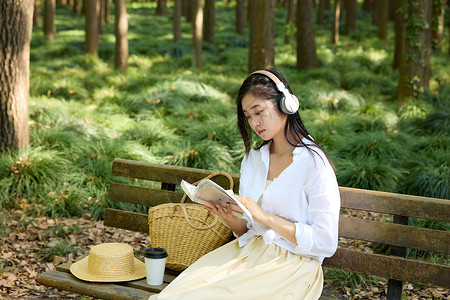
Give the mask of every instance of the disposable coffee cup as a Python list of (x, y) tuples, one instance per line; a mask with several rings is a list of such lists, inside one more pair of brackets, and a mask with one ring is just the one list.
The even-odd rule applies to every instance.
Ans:
[(144, 250), (144, 254), (146, 270), (146, 274), (147, 284), (152, 285), (162, 285), (163, 281), (165, 269), (166, 258), (168, 255), (165, 249), (157, 247), (159, 248), (147, 248)]

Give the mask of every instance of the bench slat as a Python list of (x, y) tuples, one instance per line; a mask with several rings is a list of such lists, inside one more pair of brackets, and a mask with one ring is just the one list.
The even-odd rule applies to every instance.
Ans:
[(450, 288), (450, 267), (422, 262), (398, 257), (388, 256), (359, 252), (352, 250), (339, 248), (333, 256), (324, 260), (323, 266), (328, 267), (374, 275), (379, 277), (396, 279), (396, 280), (443, 287)]
[(340, 187), (341, 205), (344, 208), (355, 209), (403, 216), (414, 217), (433, 220), (446, 222), (450, 222), (450, 209), (449, 200), (409, 195), (359, 189), (342, 187)]
[[(339, 235), (342, 237), (382, 243), (397, 246), (415, 249), (432, 251), (449, 254), (450, 253), (449, 232), (413, 227), (390, 223), (386, 223), (340, 216)], [(148, 233), (148, 216), (144, 214), (132, 212), (128, 212), (115, 209), (106, 209), (104, 225), (141, 232)]]
[[(378, 222), (340, 216), (339, 235), (342, 237), (382, 243), (397, 246), (415, 249), (433, 251), (447, 254), (450, 253), (450, 244), (448, 243), (450, 236), (449, 232), (407, 226), (389, 223)], [(141, 232), (148, 233), (148, 216), (145, 214), (129, 212), (113, 209), (106, 209), (104, 225)], [(414, 234), (410, 233), (414, 230)]]
[[(147, 285), (145, 277), (144, 279), (118, 283), (117, 284), (130, 287), (148, 291), (149, 292), (158, 293), (162, 291), (166, 286), (176, 278), (176, 275), (165, 273), (164, 275), (163, 284), (155, 286)], [(63, 263), (63, 264), (56, 266), (56, 270), (61, 272), (70, 273), (70, 267), (71, 263)], [(174, 271), (168, 270), (166, 271), (168, 272), (172, 272)]]
[[(111, 183), (109, 190), (108, 199), (112, 201), (129, 203), (142, 205), (147, 206), (155, 206), (159, 204), (175, 202), (180, 202), (183, 195), (182, 193), (165, 190), (147, 188), (145, 187), (133, 186), (115, 183)], [(192, 203), (192, 201), (187, 197), (185, 203)]]
[(350, 217), (341, 216), (339, 222), (339, 236), (347, 238), (381, 243), (396, 246), (422, 250), (438, 252), (448, 254), (450, 253), (450, 232), (408, 226), (384, 222), (380, 222)]
[[(154, 294), (156, 294), (145, 289), (152, 289), (160, 291), (171, 282), (172, 279), (163, 285), (154, 287), (147, 285), (145, 279), (124, 283), (104, 283), (100, 284), (85, 282), (79, 280), (65, 270), (59, 271), (53, 271), (55, 270), (42, 273), (38, 278), (38, 282), (48, 286), (97, 298), (106, 299), (140, 300), (147, 300), (149, 296)], [(333, 298), (322, 296), (318, 300), (332, 300)], [(164, 282), (165, 281), (167, 274), (165, 274)], [(133, 288), (132, 286), (136, 286), (138, 288)]]
[(148, 215), (140, 213), (123, 211), (121, 210), (106, 208), (105, 214), (104, 225), (139, 232), (145, 233), (149, 233), (148, 219)]
[[(167, 165), (163, 165), (117, 158), (113, 162), (111, 175), (142, 179), (173, 184), (179, 184), (183, 180), (192, 183), (204, 178), (214, 172), (213, 171), (191, 168)], [(215, 182), (224, 187), (228, 188), (229, 184), (228, 179), (222, 176), (213, 179)], [(234, 181), (234, 191), (238, 193), (239, 187), (239, 174), (235, 174), (231, 174)]]
[[(367, 190), (343, 187), (339, 187), (340, 191), (342, 206), (344, 208), (356, 209), (412, 217), (435, 220), (437, 221), (450, 222), (450, 208), (448, 200), (433, 198)], [(143, 179), (172, 184), (179, 184), (183, 179), (189, 182), (194, 182), (203, 178), (212, 173), (212, 171), (192, 168), (156, 164), (116, 158), (113, 163), (112, 170), (112, 175)], [(235, 184), (234, 191), (238, 193), (239, 180), (240, 174), (229, 174), (233, 177)], [(227, 187), (228, 185), (227, 179), (223, 177), (218, 177), (217, 182), (221, 185)]]
[(147, 299), (155, 293), (131, 287), (110, 283), (94, 283), (82, 281), (78, 279), (69, 273), (52, 270), (41, 274), (37, 279), (37, 282), (44, 285), (80, 294), (82, 294), (97, 298), (105, 299), (142, 300)]

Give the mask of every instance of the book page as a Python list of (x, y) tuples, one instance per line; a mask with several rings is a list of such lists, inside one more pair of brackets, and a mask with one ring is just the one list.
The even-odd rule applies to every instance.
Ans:
[(242, 217), (243, 213), (247, 214), (253, 222), (253, 219), (251, 214), (246, 207), (235, 198), (233, 191), (224, 189), (220, 186), (214, 182), (208, 179), (204, 179), (196, 186), (195, 186), (183, 180), (180, 185), (185, 192), (193, 202), (199, 203), (203, 205), (215, 205), (219, 204), (225, 211), (227, 207), (226, 202), (231, 204), (232, 213), (238, 217)]
[(253, 223), (253, 218), (251, 214), (245, 206), (241, 203), (234, 197), (234, 193), (230, 190), (228, 191), (224, 189), (220, 186), (211, 180), (207, 179), (205, 179), (200, 182), (197, 187), (199, 190), (203, 190), (207, 188), (208, 188), (213, 197), (214, 198), (224, 202), (228, 202), (237, 205), (243, 213), (247, 214), (252, 221)]

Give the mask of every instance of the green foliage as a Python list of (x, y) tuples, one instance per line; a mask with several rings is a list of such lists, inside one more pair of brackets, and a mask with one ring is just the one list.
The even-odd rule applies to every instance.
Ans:
[(70, 175), (71, 168), (67, 161), (60, 152), (53, 150), (48, 150), (39, 147), (17, 152), (9, 152), (3, 155), (0, 159), (0, 189), (6, 192), (7, 196), (1, 199), (0, 204), (0, 208), (16, 208), (19, 203), (15, 200), (20, 198), (32, 199), (38, 195), (42, 197), (42, 192), (47, 188), (56, 186), (61, 180), (68, 179)]
[(4, 212), (0, 210), (0, 237), (5, 237), (6, 231), (7, 226), (8, 226), (7, 222), (9, 221), (10, 216), (5, 213)]
[(1, 262), (0, 265), (0, 276), (3, 272), (4, 273), (8, 272), (8, 267), (6, 262)]
[[(26, 214), (45, 214), (53, 217), (76, 216), (89, 213), (96, 219), (102, 219), (106, 207), (126, 207), (131, 210), (146, 211), (144, 207), (114, 203), (106, 199), (110, 182), (131, 183), (130, 179), (111, 176), (111, 164), (115, 157), (151, 162), (235, 172), (239, 172), (244, 147), (236, 127), (235, 100), (239, 87), (247, 74), (248, 46), (248, 32), (241, 36), (234, 33), (234, 10), (219, 1), (216, 6), (216, 44), (203, 46), (204, 66), (202, 70), (192, 69), (191, 25), (182, 21), (182, 41), (173, 44), (171, 18), (154, 15), (155, 2), (128, 2), (130, 52), (128, 73), (114, 70), (114, 20), (104, 26), (99, 47), (99, 59), (84, 54), (84, 22), (82, 17), (74, 15), (68, 6), (58, 6), (56, 17), (58, 32), (55, 41), (49, 41), (38, 26), (33, 28), (30, 58), (30, 150), (4, 153), (0, 158), (0, 209), (26, 208)], [(446, 57), (432, 54), (430, 88), (425, 90), (424, 101), (410, 101), (398, 107), (395, 100), (397, 73), (391, 70), (393, 47), (392, 43), (380, 44), (376, 36), (376, 30), (367, 14), (358, 14), (358, 31), (350, 36), (341, 36), (340, 46), (329, 42), (330, 15), (325, 16), (325, 25), (315, 27), (319, 69), (307, 71), (295, 71), (296, 57), (295, 45), (284, 45), (285, 9), (277, 9), (276, 34), (276, 64), (289, 80), (292, 89), (301, 101), (301, 116), (310, 133), (328, 153), (338, 168), (337, 176), (340, 185), (445, 198), (449, 198), (448, 144), (450, 95), (450, 76)], [(255, 145), (260, 144), (260, 137), (254, 136)]]
[(38, 252), (38, 256), (46, 261), (51, 262), (54, 258), (55, 256), (64, 257), (70, 253), (76, 255), (78, 251), (79, 252), (83, 251), (81, 248), (77, 247), (69, 241), (64, 239), (62, 239), (62, 240), (50, 242), (47, 246), (47, 247), (43, 249)]
[(47, 229), (47, 230), (52, 237), (67, 237), (71, 234), (75, 232), (81, 232), (82, 230), (83, 229), (75, 225), (73, 227), (72, 225), (66, 226), (57, 225)]
[(333, 269), (326, 268), (324, 271), (324, 277), (325, 281), (329, 282), (333, 285), (339, 287), (349, 287), (352, 289), (357, 289), (363, 287), (371, 287), (381, 281), (379, 277), (348, 271), (337, 269)]
[[(409, 176), (407, 176), (401, 188), (402, 193), (417, 194), (430, 197), (446, 199), (450, 199), (450, 190), (449, 186), (450, 170), (449, 161), (450, 163), (450, 153), (448, 149), (448, 144), (449, 140), (447, 136), (443, 149), (435, 148), (430, 150), (427, 146), (423, 151), (419, 151), (425, 155), (421, 161), (416, 161), (409, 164), (411, 167)], [(420, 145), (416, 147), (419, 149)]]
[(338, 159), (334, 161), (336, 168), (338, 169), (337, 176), (338, 181), (341, 186), (352, 187), (373, 190), (391, 191), (392, 192), (396, 191), (397, 185), (403, 174), (401, 169), (395, 167), (385, 163), (382, 160), (378, 160), (372, 156), (366, 156), (360, 155), (357, 160), (343, 159)]

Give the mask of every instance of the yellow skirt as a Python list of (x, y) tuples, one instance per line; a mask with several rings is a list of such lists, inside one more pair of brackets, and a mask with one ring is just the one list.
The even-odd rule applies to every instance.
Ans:
[(300, 256), (292, 253), (274, 244), (266, 245), (261, 236), (255, 236), (243, 247), (239, 247), (237, 239), (207, 254), (201, 258), (183, 272), (159, 294), (151, 296), (148, 300), (159, 300), (168, 299), (172, 300), (181, 299), (185, 300), (190, 299), (200, 300), (221, 299), (253, 299), (257, 300), (266, 299), (319, 299), (323, 286), (323, 276), (321, 263), (314, 259)]

